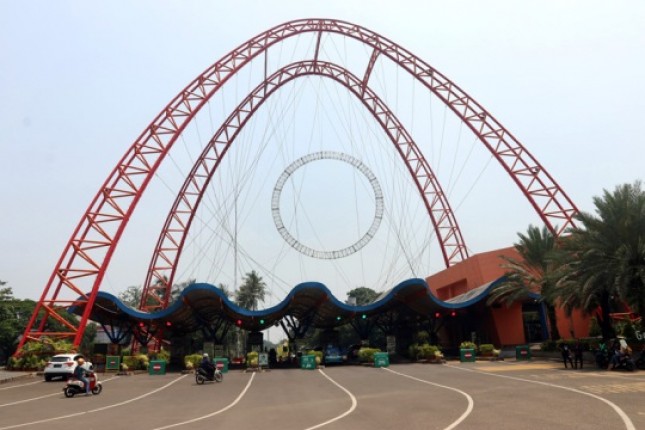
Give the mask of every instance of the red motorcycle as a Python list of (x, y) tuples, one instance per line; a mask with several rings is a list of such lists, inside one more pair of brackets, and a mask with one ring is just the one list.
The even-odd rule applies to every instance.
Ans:
[[(74, 397), (77, 394), (83, 394), (86, 392), (85, 387), (83, 381), (72, 377), (68, 379), (66, 386), (63, 389), (65, 396), (68, 398)], [(90, 392), (95, 395), (101, 394), (102, 389), (102, 385), (97, 376), (94, 372), (91, 371), (87, 373), (87, 378), (89, 382), (90, 386)]]

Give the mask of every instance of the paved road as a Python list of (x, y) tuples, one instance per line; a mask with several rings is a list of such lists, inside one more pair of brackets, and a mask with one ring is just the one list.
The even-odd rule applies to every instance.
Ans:
[(252, 429), (302, 430), (319, 428), (332, 429), (509, 429), (579, 428), (608, 429), (645, 429), (645, 372), (625, 373), (593, 370), (565, 370), (557, 363), (543, 361), (521, 362), (508, 361), (500, 362), (395, 365), (382, 369), (354, 366), (339, 366), (313, 371), (295, 369), (253, 373), (234, 371), (227, 373), (223, 383), (196, 386), (193, 375), (182, 374), (119, 376), (101, 374), (105, 389), (99, 396), (66, 398), (62, 394), (63, 382), (44, 382), (38, 377), (22, 378), (0, 385), (0, 430), (22, 428), (50, 430), (76, 428), (100, 430), (130, 428), (148, 430), (169, 428), (202, 429), (222, 428), (239, 430)]

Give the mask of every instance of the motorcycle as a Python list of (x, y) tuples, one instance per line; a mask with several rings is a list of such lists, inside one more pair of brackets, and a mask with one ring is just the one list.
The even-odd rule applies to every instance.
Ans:
[(618, 358), (616, 365), (612, 365), (611, 371), (612, 370), (624, 369), (630, 371), (634, 371), (636, 367), (636, 365), (634, 361), (629, 354), (623, 354), (625, 355), (619, 355)]
[(195, 373), (196, 383), (200, 385), (206, 382), (223, 382), (223, 375), (221, 371), (216, 367), (211, 375), (206, 369), (199, 367)]
[[(73, 378), (68, 379), (66, 386), (63, 389), (64, 395), (68, 398), (74, 397), (77, 394), (82, 394), (86, 393), (85, 388), (83, 381), (72, 377)], [(90, 386), (90, 392), (95, 395), (101, 394), (102, 389), (102, 385), (97, 376), (94, 372), (88, 372), (87, 376)]]
[(600, 369), (608, 369), (610, 361), (609, 358), (608, 354), (606, 350), (597, 350), (595, 354), (595, 358), (597, 367)]

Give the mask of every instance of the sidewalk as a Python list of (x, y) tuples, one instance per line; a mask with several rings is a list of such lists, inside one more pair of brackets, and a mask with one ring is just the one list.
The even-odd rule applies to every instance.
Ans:
[(0, 368), (0, 384), (10, 382), (15, 380), (30, 377), (35, 377), (37, 373), (33, 372), (10, 371), (6, 371), (4, 368)]

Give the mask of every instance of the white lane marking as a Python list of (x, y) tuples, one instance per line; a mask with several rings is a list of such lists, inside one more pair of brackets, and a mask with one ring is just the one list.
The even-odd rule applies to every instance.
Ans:
[(313, 426), (304, 430), (313, 430), (324, 426), (339, 420), (343, 418), (351, 413), (356, 409), (357, 405), (357, 400), (355, 396), (348, 390), (342, 386), (326, 374), (320, 369), (318, 371), (326, 378), (346, 393), (350, 398), (352, 402), (351, 407), (347, 411), (340, 415), (324, 422)]
[(250, 387), (256, 374), (254, 371), (245, 387), (242, 391), (232, 403), (221, 409), (212, 413), (199, 417), (185, 421), (164, 426), (153, 429), (154, 430), (162, 430), (170, 428), (184, 425), (189, 424), (215, 416), (226, 411), (236, 405), (242, 398), (246, 393)]
[(0, 391), (17, 388), (23, 387), (25, 386), (37, 384), (44, 383), (44, 381), (40, 380), (39, 381), (31, 382), (13, 386), (0, 388)]
[(56, 417), (25, 423), (18, 424), (2, 427), (0, 427), (0, 430), (5, 430), (50, 422), (79, 416), (109, 409), (139, 400), (162, 390), (172, 385), (187, 376), (187, 374), (180, 377), (161, 387), (144, 394), (128, 400), (114, 404), (90, 410)]
[(388, 368), (383, 368), (383, 369), (395, 374), (406, 377), (413, 380), (446, 389), (454, 391), (464, 396), (468, 400), (468, 405), (465, 412), (456, 420), (450, 425), (443, 430), (451, 430), (455, 428), (469, 416), (472, 412), (474, 408), (474, 401), (471, 396), (467, 393), (463, 391), (453, 387), (443, 385), (411, 376), (406, 374), (395, 371)]
[[(13, 402), (5, 404), (0, 404), (0, 408), (24, 403), (32, 401), (38, 400), (49, 397), (60, 395), (60, 391), (58, 391), (58, 392), (46, 395), (43, 395), (38, 397), (30, 398)], [(101, 380), (101, 383), (109, 381), (118, 378), (118, 376), (104, 380)], [(39, 383), (41, 382), (37, 382), (35, 383)], [(30, 384), (26, 384), (24, 385), (28, 385)]]
[(491, 376), (526, 382), (536, 384), (562, 389), (594, 398), (603, 402), (610, 406), (621, 418), (623, 421), (627, 430), (636, 430), (636, 428), (627, 414), (618, 406), (609, 400), (595, 394), (569, 387), (545, 382), (541, 381), (537, 381), (516, 377), (506, 375), (502, 375), (488, 372), (464, 368), (452, 365), (445, 365), (454, 369), (484, 374)]

